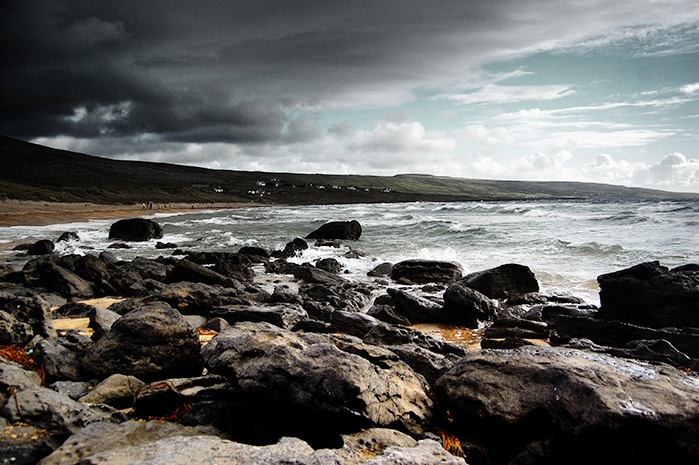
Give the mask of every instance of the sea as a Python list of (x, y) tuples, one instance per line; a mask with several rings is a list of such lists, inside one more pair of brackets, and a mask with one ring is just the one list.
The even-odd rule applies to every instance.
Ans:
[[(175, 244), (182, 250), (236, 251), (243, 246), (256, 246), (271, 250), (283, 249), (286, 243), (298, 237), (302, 238), (326, 222), (356, 220), (362, 225), (362, 237), (356, 241), (344, 241), (342, 247), (312, 247), (290, 261), (303, 263), (334, 256), (343, 266), (345, 278), (362, 282), (371, 282), (366, 273), (382, 262), (396, 263), (408, 259), (426, 259), (458, 262), (466, 274), (512, 263), (529, 266), (537, 278), (542, 292), (574, 295), (591, 304), (599, 304), (597, 276), (649, 261), (657, 261), (670, 268), (689, 263), (699, 263), (699, 201), (565, 201), (416, 202), (412, 203), (253, 207), (178, 213), (162, 212), (143, 216), (157, 221), (163, 228), (164, 236), (159, 242)], [(116, 220), (98, 219), (81, 222), (0, 228), (0, 260), (20, 267), (29, 257), (11, 249), (10, 245), (46, 239), (56, 240), (64, 231), (75, 231), (81, 240), (57, 243), (56, 253), (98, 254), (114, 242), (108, 239), (109, 226)], [(173, 249), (157, 249), (153, 240), (145, 243), (130, 243), (131, 249), (108, 249), (120, 259), (129, 260), (139, 256), (150, 258), (172, 255)], [(346, 257), (349, 251), (362, 252), (360, 259)]]

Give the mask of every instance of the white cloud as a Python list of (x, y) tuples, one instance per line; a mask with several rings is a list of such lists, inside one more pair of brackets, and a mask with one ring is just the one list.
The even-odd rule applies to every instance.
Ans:
[(576, 92), (567, 85), (539, 85), (511, 86), (503, 86), (495, 84), (489, 84), (484, 86), (477, 91), (472, 93), (446, 94), (440, 94), (433, 97), (434, 100), (442, 99), (455, 101), (462, 104), (487, 103), (505, 104), (533, 100), (551, 100), (560, 98), (571, 95)]
[(371, 131), (359, 130), (346, 146), (350, 152), (363, 153), (389, 153), (393, 152), (404, 153), (441, 151), (452, 151), (456, 146), (456, 141), (441, 131), (426, 131), (423, 125), (418, 122), (396, 124), (389, 122), (382, 125), (378, 125)]
[(699, 92), (699, 82), (694, 83), (685, 85), (680, 88), (681, 91), (687, 94), (693, 94)]
[(674, 191), (695, 191), (699, 185), (699, 160), (686, 158), (682, 153), (671, 153), (655, 164), (648, 164), (640, 162), (630, 163), (624, 160), (617, 162), (608, 154), (599, 155), (594, 163), (586, 165), (583, 171), (586, 176), (591, 179), (597, 179), (603, 182), (630, 186), (662, 189)]

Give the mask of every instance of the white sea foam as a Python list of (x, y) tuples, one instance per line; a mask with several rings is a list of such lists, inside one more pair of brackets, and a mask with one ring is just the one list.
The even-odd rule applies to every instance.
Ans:
[[(536, 274), (542, 288), (547, 291), (570, 292), (598, 304), (596, 282), (598, 275), (631, 266), (644, 261), (657, 260), (670, 267), (699, 261), (699, 235), (695, 232), (699, 219), (699, 203), (690, 201), (664, 202), (627, 202), (537, 201), (518, 202), (426, 203), (253, 208), (173, 214), (165, 212), (149, 215), (162, 225), (165, 235), (161, 241), (181, 245), (190, 250), (235, 250), (244, 245), (253, 245), (272, 250), (283, 249), (286, 243), (297, 237), (303, 237), (327, 221), (356, 219), (362, 224), (363, 234), (359, 241), (345, 241), (345, 248), (310, 248), (294, 261), (302, 262), (334, 256), (354, 278), (365, 277), (367, 271), (383, 261), (394, 262), (415, 258), (456, 261), (469, 273), (508, 263), (518, 263), (529, 266)], [(60, 253), (86, 254), (102, 251), (114, 241), (108, 240), (108, 229), (114, 220), (93, 220), (84, 222), (0, 228), (0, 257), (19, 264), (29, 258), (11, 250), (12, 245), (46, 239), (56, 240), (63, 231), (76, 231), (80, 237), (79, 243), (62, 243), (57, 247)], [(119, 259), (130, 259), (136, 256), (155, 257), (165, 254), (151, 242), (131, 243), (132, 249), (110, 249)], [(346, 259), (347, 246), (367, 253), (367, 258)]]

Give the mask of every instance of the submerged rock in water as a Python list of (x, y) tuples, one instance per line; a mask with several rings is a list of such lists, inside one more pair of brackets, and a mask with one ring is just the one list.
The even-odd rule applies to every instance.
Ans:
[(339, 239), (358, 240), (360, 237), (362, 232), (362, 228), (359, 222), (355, 220), (350, 221), (338, 221), (326, 223), (314, 231), (308, 234), (305, 238), (308, 239)]
[(152, 239), (161, 239), (163, 235), (162, 227), (156, 222), (148, 219), (138, 218), (120, 220), (111, 225), (109, 232), (109, 239), (117, 239), (129, 242), (143, 242)]

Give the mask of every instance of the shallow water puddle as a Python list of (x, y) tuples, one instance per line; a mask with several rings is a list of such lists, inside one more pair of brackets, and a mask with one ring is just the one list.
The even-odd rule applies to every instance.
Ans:
[(484, 329), (473, 329), (444, 324), (434, 324), (420, 324), (412, 325), (411, 327), (419, 330), (425, 334), (444, 341), (466, 346), (468, 350), (475, 350), (480, 349), (480, 342), (483, 337)]
[(61, 318), (52, 320), (53, 325), (56, 331), (60, 334), (64, 334), (71, 330), (77, 330), (81, 335), (92, 336), (93, 330), (89, 327), (90, 319), (86, 317), (84, 318)]

